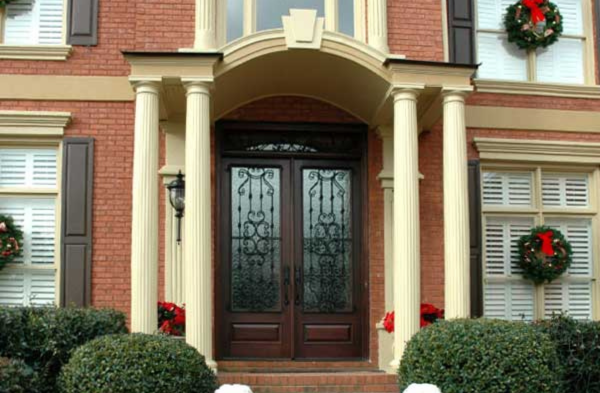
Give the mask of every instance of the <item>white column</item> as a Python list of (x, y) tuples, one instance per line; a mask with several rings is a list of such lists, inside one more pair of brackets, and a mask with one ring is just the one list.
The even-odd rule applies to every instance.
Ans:
[(325, 24), (325, 29), (331, 31), (338, 31), (339, 15), (338, 8), (338, 0), (325, 0), (324, 6)]
[(395, 321), (394, 344), (394, 359), (391, 364), (393, 368), (398, 369), (407, 341), (420, 329), (420, 244), (418, 146), (417, 105), (418, 89), (398, 89), (393, 92), (394, 104), (394, 173), (393, 224), (394, 252), (393, 258), (394, 264), (394, 301)]
[(467, 140), (465, 122), (465, 100), (466, 92), (459, 90), (450, 90), (444, 93), (443, 108), (443, 172), (444, 214), (445, 308), (445, 315), (446, 319), (465, 318), (470, 317), (470, 280), (468, 186)]
[(186, 341), (204, 355), (209, 366), (216, 368), (213, 353), (213, 299), (212, 270), (211, 191), (210, 122), (210, 83), (205, 81), (191, 80), (183, 80), (187, 91), (187, 105), (185, 155), (186, 186), (185, 229), (186, 242), (184, 244), (186, 318)]
[(159, 208), (158, 201), (159, 127), (159, 81), (141, 81), (134, 83), (136, 94), (135, 127), (134, 136), (134, 154), (132, 196), (133, 200), (132, 207), (131, 270), (131, 332), (153, 333), (157, 331), (158, 261), (158, 232), (159, 220), (158, 216)]
[(199, 50), (216, 50), (216, 37), (217, 33), (216, 29), (217, 11), (216, 0), (196, 0), (195, 15), (195, 40), (194, 49)]
[(252, 34), (256, 32), (256, 22), (257, 18), (256, 11), (256, 0), (244, 0), (243, 7), (243, 35), (246, 36)]
[(368, 0), (368, 41), (369, 45), (384, 53), (389, 53), (388, 40), (387, 15), (387, 0)]

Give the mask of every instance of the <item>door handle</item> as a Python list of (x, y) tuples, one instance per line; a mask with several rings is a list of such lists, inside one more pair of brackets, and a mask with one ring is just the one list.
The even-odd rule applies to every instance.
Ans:
[(290, 281), (290, 268), (291, 267), (287, 266), (284, 269), (284, 306), (288, 306), (290, 302), (289, 299), (289, 287), (291, 282)]
[(296, 267), (295, 270), (295, 304), (296, 306), (300, 306), (301, 301), (300, 300), (300, 294), (302, 282), (302, 278), (301, 274), (302, 274), (300, 267)]

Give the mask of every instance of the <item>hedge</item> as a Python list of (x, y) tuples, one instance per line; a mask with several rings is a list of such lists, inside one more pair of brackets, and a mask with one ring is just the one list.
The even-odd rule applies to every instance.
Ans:
[(56, 388), (56, 379), (62, 366), (67, 363), (73, 351), (81, 345), (97, 337), (108, 334), (123, 333), (127, 332), (125, 314), (111, 310), (80, 309), (74, 308), (14, 308), (0, 307), (0, 356), (22, 360), (38, 374), (40, 383), (38, 393), (54, 393)]
[(538, 322), (537, 325), (550, 336), (557, 346), (559, 358), (565, 372), (564, 378), (565, 392), (596, 393), (600, 393), (600, 323), (587, 321), (577, 321), (569, 317), (561, 315), (555, 317), (550, 320)]
[(76, 350), (68, 364), (62, 370), (59, 385), (61, 393), (153, 393), (176, 392), (213, 393), (217, 387), (216, 377), (211, 369), (206, 365), (204, 357), (183, 341), (168, 336), (158, 335), (130, 334), (132, 335), (116, 335), (101, 337), (86, 344)]
[(37, 375), (33, 369), (27, 365), (24, 361), (16, 359), (0, 358), (0, 393), (35, 393), (37, 389)]
[(420, 331), (407, 345), (399, 370), (400, 392), (412, 383), (429, 383), (437, 385), (443, 393), (553, 393), (560, 392), (562, 373), (555, 346), (549, 336), (528, 323), (479, 319), (481, 320), (468, 320), (441, 321)]

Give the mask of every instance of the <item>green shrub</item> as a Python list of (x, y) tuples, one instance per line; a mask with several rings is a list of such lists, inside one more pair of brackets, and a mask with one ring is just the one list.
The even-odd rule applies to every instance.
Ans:
[(24, 362), (25, 361), (5, 358), (0, 358), (0, 393), (33, 393), (37, 391), (37, 376), (33, 369)]
[(123, 333), (127, 331), (125, 317), (122, 313), (111, 310), (104, 310), (69, 308), (12, 308), (0, 307), (0, 356), (16, 359), (21, 359), (37, 373), (41, 382), (39, 393), (55, 392), (56, 379), (62, 366), (67, 363), (73, 350), (94, 338), (108, 334)]
[(566, 316), (556, 316), (550, 320), (538, 322), (538, 326), (551, 337), (558, 349), (559, 358), (565, 371), (565, 392), (592, 393), (600, 393), (600, 322), (580, 322)]
[(412, 383), (429, 383), (437, 385), (443, 393), (559, 393), (562, 374), (554, 345), (549, 336), (532, 326), (522, 322), (513, 322), (481, 319), (470, 320), (441, 321), (420, 331), (407, 345), (399, 371), (399, 379), (401, 391)]
[(154, 335), (134, 334), (130, 335), (116, 335), (99, 338), (88, 343), (76, 350), (68, 364), (63, 368), (59, 384), (61, 393), (153, 393), (176, 392), (213, 393), (217, 386), (215, 375), (205, 363), (204, 357), (183, 341), (166, 336)]

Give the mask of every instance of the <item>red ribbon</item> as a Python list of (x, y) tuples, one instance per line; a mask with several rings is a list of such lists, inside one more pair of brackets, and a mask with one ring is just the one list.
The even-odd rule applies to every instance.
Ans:
[(539, 22), (545, 21), (545, 16), (541, 9), (540, 10), (539, 5), (543, 4), (545, 0), (522, 0), (523, 5), (524, 5), (530, 9), (533, 23), (536, 24)]
[(553, 231), (546, 231), (548, 232), (536, 234), (538, 235), (537, 236), (542, 242), (541, 251), (548, 256), (553, 256), (554, 254), (554, 250), (552, 244), (552, 238), (554, 234)]

